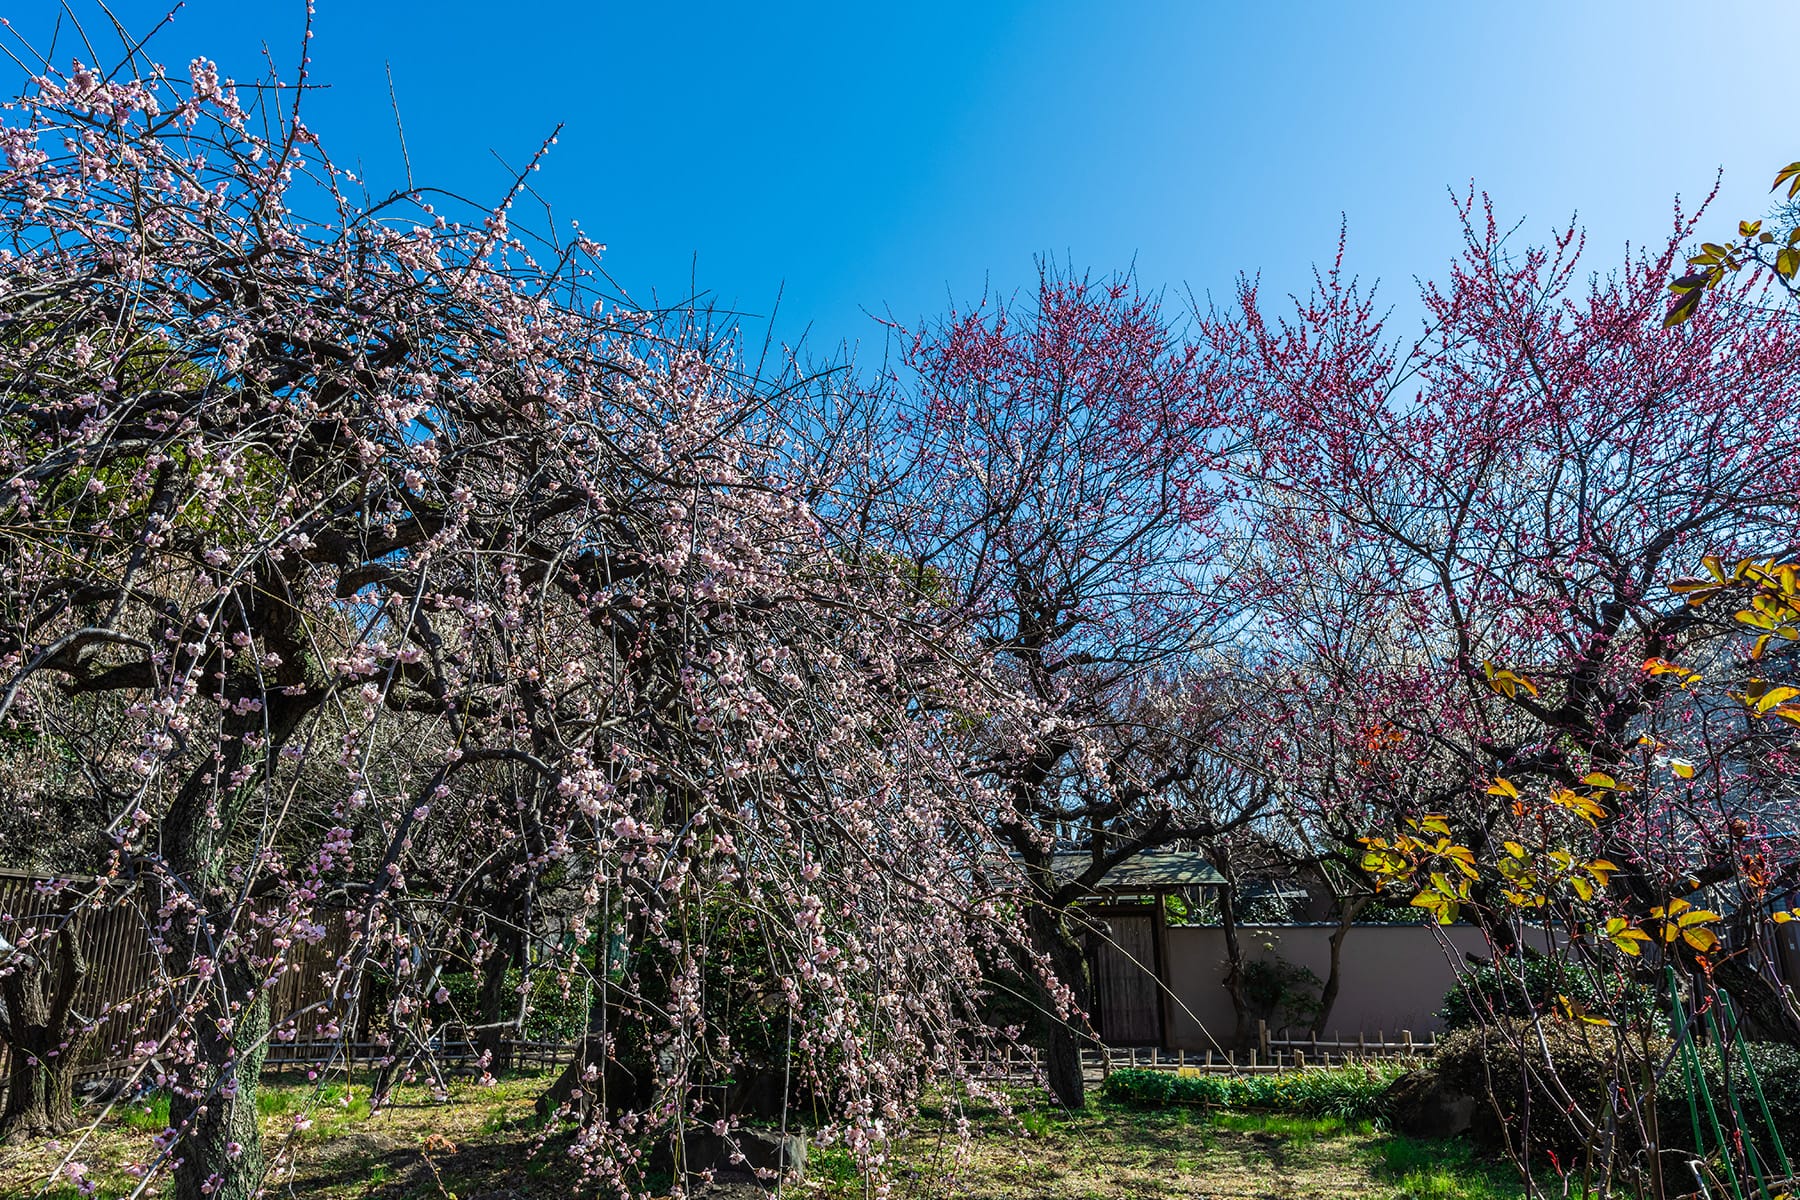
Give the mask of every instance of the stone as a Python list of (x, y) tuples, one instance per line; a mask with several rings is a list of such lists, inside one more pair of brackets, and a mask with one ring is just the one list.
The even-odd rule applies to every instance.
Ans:
[(1443, 1082), (1435, 1071), (1422, 1069), (1409, 1072), (1393, 1082), (1386, 1093), (1391, 1122), (1395, 1131), (1412, 1137), (1442, 1139), (1458, 1136), (1471, 1128), (1476, 1107), (1475, 1098)]
[(135, 1083), (126, 1078), (109, 1076), (91, 1076), (82, 1080), (75, 1085), (75, 1096), (84, 1104), (108, 1103), (116, 1101), (132, 1102), (151, 1090), (147, 1084), (141, 1082)]
[[(692, 1175), (711, 1169), (717, 1177), (751, 1178), (772, 1184), (777, 1176), (793, 1182), (803, 1177), (807, 1160), (807, 1140), (804, 1133), (784, 1134), (770, 1130), (738, 1128), (723, 1136), (704, 1130), (690, 1131), (684, 1138), (686, 1169)], [(772, 1173), (765, 1181), (758, 1173), (763, 1171)]]

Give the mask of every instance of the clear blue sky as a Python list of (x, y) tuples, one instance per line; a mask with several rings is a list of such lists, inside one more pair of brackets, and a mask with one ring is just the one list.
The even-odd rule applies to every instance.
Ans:
[[(1134, 262), (1146, 283), (1226, 296), (1238, 271), (1259, 271), (1273, 289), (1301, 286), (1311, 263), (1331, 257), (1341, 213), (1350, 224), (1350, 267), (1404, 302), (1413, 276), (1438, 274), (1456, 239), (1446, 189), (1474, 180), (1535, 235), (1578, 212), (1590, 233), (1590, 263), (1608, 266), (1625, 240), (1660, 237), (1675, 193), (1697, 199), (1724, 169), (1718, 227), (1766, 210), (1773, 170), (1800, 153), (1800, 128), (1787, 52), (1800, 34), (1800, 5), (1599, 0), (1267, 2), (822, 3), (392, 2), (317, 0), (315, 78), (332, 86), (312, 99), (308, 120), (340, 161), (358, 161), (377, 185), (403, 181), (384, 64), (391, 63), (416, 178), (493, 198), (508, 178), (490, 151), (521, 162), (558, 120), (567, 128), (536, 184), (557, 211), (609, 245), (608, 269), (641, 297), (679, 298), (697, 261), (699, 287), (748, 312), (766, 313), (784, 287), (782, 334), (813, 326), (812, 346), (881, 338), (864, 309), (915, 318), (957, 298), (1028, 283), (1037, 253), (1104, 271)], [(191, 0), (151, 49), (172, 68), (203, 51), (240, 79), (256, 75), (264, 40), (285, 69), (298, 57), (299, 0)], [(14, 0), (0, 9), (40, 44), (50, 26), (50, 0)], [(134, 29), (148, 28), (166, 4), (113, 0), (112, 8)]]

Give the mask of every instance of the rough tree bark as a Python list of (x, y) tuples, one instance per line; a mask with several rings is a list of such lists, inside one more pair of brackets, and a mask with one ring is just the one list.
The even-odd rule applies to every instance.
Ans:
[(1039, 984), (1037, 999), (1046, 1020), (1045, 1061), (1048, 1087), (1056, 1101), (1070, 1110), (1085, 1107), (1085, 1080), (1081, 1058), (1081, 1046), (1090, 1000), (1082, 940), (1069, 931), (1064, 915), (1036, 904), (1029, 911), (1028, 926), (1039, 951), (1047, 955), (1056, 978), (1072, 992), (1076, 1010), (1061, 1019), (1056, 1014), (1056, 1003), (1048, 988)]
[(0, 1037), (11, 1051), (6, 1104), (0, 1115), (0, 1144), (67, 1133), (75, 1124), (73, 1096), (74, 1068), (89, 1033), (73, 1009), (74, 999), (90, 968), (81, 943), (80, 918), (70, 915), (42, 952), (54, 965), (35, 954), (21, 954), (0, 969), (9, 972), (0, 981)]
[[(252, 1200), (261, 1193), (265, 1164), (257, 1113), (257, 1083), (264, 1058), (270, 1023), (268, 994), (247, 964), (237, 960), (221, 966), (200, 1019), (195, 1023), (199, 1066), (188, 1088), (176, 1090), (170, 1105), (170, 1124), (181, 1131), (174, 1194), (177, 1200)], [(232, 1034), (221, 1033), (219, 1023), (235, 1003), (235, 1023), (225, 1022)]]
[[(174, 881), (160, 876), (150, 879), (149, 912), (167, 908), (173, 913), (169, 943), (174, 976), (195, 981), (201, 990), (192, 1028), (194, 1060), (171, 1096), (170, 1125), (179, 1132), (171, 1152), (176, 1160), (174, 1200), (251, 1200), (263, 1190), (265, 1163), (257, 1110), (258, 1082), (271, 1031), (269, 993), (244, 941), (247, 926), (236, 906), (250, 902), (229, 886), (227, 834), (247, 805), (248, 789), (215, 798), (211, 773), (190, 774), (158, 826), (164, 862)], [(272, 696), (266, 706), (269, 753), (278, 753), (313, 701)], [(244, 761), (246, 738), (258, 730), (247, 722), (225, 721), (218, 774), (227, 777)], [(173, 890), (185, 893), (181, 903), (169, 894)]]
[(513, 1042), (522, 1032), (516, 1022), (519, 1005), (519, 995), (507, 986), (507, 972), (514, 962), (515, 950), (510, 939), (505, 940), (483, 959), (477, 1002), (477, 1024), (473, 1041), (476, 1052), (484, 1056), (488, 1071), (496, 1073), (510, 1069)]

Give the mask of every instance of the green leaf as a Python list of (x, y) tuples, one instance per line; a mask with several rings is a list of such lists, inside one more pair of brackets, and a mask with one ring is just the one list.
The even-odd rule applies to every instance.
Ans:
[(1691, 318), (1703, 293), (1699, 290), (1691, 290), (1680, 296), (1670, 308), (1662, 324), (1665, 329), (1676, 326)]

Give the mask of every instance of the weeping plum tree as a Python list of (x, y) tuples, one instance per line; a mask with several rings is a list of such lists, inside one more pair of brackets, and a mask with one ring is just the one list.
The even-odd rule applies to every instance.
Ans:
[[(598, 962), (565, 955), (600, 997), (574, 1090), (594, 1093), (573, 1153), (599, 1184), (637, 1190), (645, 1150), (704, 1114), (689, 1097), (734, 1069), (730, 986), (707, 968), (713, 936), (728, 927), (768, 969), (764, 1008), (837, 1135), (869, 1163), (931, 1077), (955, 1074), (975, 1018), (982, 954), (1015, 938), (1010, 861), (991, 838), (971, 723), (1017, 746), (1012, 682), (994, 677), (949, 610), (843, 546), (790, 482), (771, 390), (681, 315), (648, 316), (601, 301), (590, 242), (525, 245), (503, 204), (463, 222), (411, 193), (374, 201), (322, 154), (290, 90), (266, 83), (251, 110), (210, 62), (184, 72), (43, 68), (0, 123), (0, 673), (0, 724), (37, 729), (64, 703), (92, 703), (105, 718), (61, 726), (84, 795), (107, 813), (104, 862), (157, 938), (162, 1007), (138, 1015), (137, 1062), (173, 1092), (169, 1124), (142, 1170), (184, 1200), (251, 1197), (298, 1143), (263, 1144), (256, 1115), (258, 1069), (274, 1039), (343, 1036), (357, 1010), (380, 1004), (393, 1081), (424, 1064), (443, 969), (489, 881), (557, 869), (582, 901), (574, 945), (602, 946)], [(332, 921), (350, 931), (326, 996), (304, 1014), (271, 1013), (270, 986)]]

